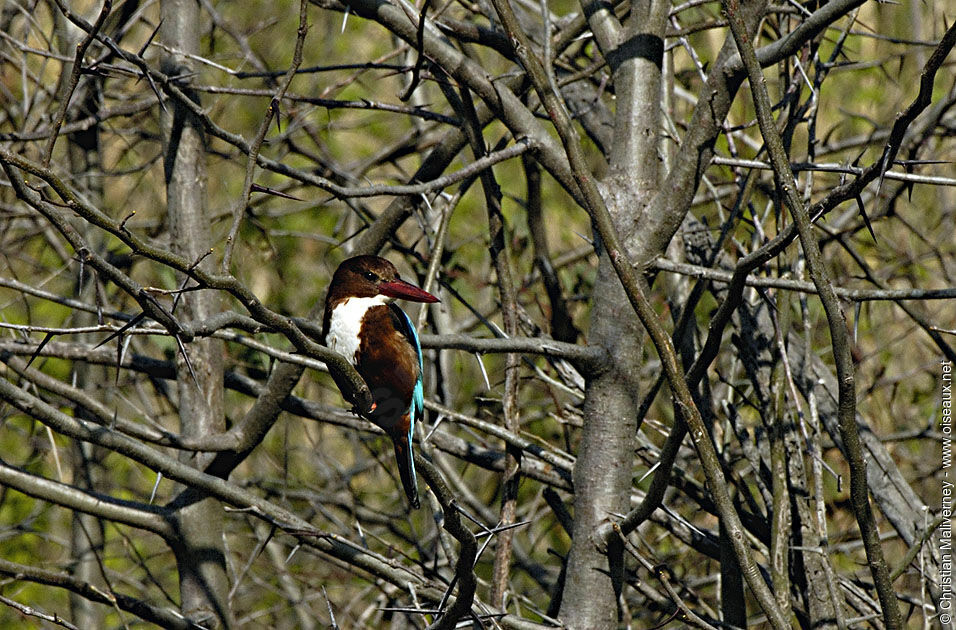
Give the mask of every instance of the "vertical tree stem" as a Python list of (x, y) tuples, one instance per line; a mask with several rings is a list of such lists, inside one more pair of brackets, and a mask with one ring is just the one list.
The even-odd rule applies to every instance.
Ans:
[[(167, 218), (176, 252), (202, 268), (212, 261), (200, 262), (210, 249), (209, 220), (206, 205), (206, 151), (201, 122), (177, 101), (163, 115), (164, 159), (167, 199)], [(228, 604), (228, 582), (223, 545), (223, 507), (218, 500), (202, 497), (179, 510), (177, 522), (180, 534), (173, 546), (179, 570), (182, 613), (211, 627), (228, 628), (233, 624)], [(192, 437), (210, 435), (224, 431), (222, 341), (209, 338), (193, 341), (177, 357), (177, 388), (181, 434)], [(190, 55), (199, 54), (200, 24), (199, 3), (194, 0), (162, 0), (160, 38), (172, 52), (163, 55), (161, 65), (166, 75), (190, 77), (193, 71)], [(184, 293), (180, 302), (180, 318), (189, 321), (201, 321), (220, 311), (218, 294), (212, 291)], [(184, 452), (183, 459), (200, 470), (211, 460), (210, 454)], [(198, 94), (183, 86), (190, 98), (198, 103)]]
[(723, 12), (727, 17), (750, 81), (759, 126), (767, 148), (782, 197), (795, 222), (811, 276), (819, 295), (827, 317), (838, 380), (838, 419), (850, 470), (851, 500), (860, 528), (866, 554), (882, 608), (886, 627), (892, 630), (902, 627), (902, 618), (879, 540), (879, 533), (869, 501), (865, 467), (859, 433), (856, 424), (855, 379), (845, 318), (824, 265), (821, 252), (814, 236), (808, 212), (799, 195), (796, 182), (782, 140), (774, 122), (769, 94), (753, 45), (740, 17), (738, 0), (722, 0)]

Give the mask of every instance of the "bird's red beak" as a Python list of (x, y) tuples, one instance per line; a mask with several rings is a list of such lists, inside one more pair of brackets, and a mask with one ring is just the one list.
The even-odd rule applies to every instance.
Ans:
[(380, 293), (389, 297), (417, 302), (432, 303), (440, 301), (437, 297), (403, 280), (397, 279), (393, 281), (381, 283), (378, 288)]

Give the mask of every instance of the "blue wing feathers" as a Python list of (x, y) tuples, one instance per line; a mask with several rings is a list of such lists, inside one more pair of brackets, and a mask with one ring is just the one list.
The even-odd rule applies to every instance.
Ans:
[(424, 402), (423, 393), (423, 358), (418, 335), (414, 325), (406, 313), (400, 308), (393, 309), (401, 314), (402, 323), (404, 324), (406, 337), (412, 342), (418, 359), (419, 369), (418, 377), (415, 384), (411, 403), (409, 411), (410, 423), (408, 437), (408, 445), (412, 477), (413, 481), (417, 484), (417, 478), (414, 466), (414, 461), (411, 456), (412, 442), (416, 421), (423, 417)]

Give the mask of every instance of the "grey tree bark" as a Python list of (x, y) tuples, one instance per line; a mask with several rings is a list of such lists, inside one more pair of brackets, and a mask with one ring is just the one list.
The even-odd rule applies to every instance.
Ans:
[[(180, 577), (181, 609), (183, 614), (212, 627), (229, 628), (232, 621), (227, 599), (229, 589), (223, 546), (223, 508), (220, 502), (196, 492), (185, 491), (176, 523), (180, 533), (174, 548)], [(181, 105), (171, 103), (163, 117), (164, 153), (167, 199), (167, 216), (174, 250), (200, 267), (211, 267), (212, 260), (203, 261), (210, 249), (209, 226), (206, 204), (205, 149), (201, 123)], [(222, 342), (208, 338), (188, 343), (185, 355), (177, 353), (177, 386), (181, 434), (192, 438), (224, 432)], [(159, 37), (174, 52), (165, 54), (161, 68), (168, 76), (188, 78), (196, 69), (187, 55), (199, 53), (199, 4), (194, 0), (164, 0), (161, 6), (162, 26)], [(200, 291), (182, 294), (175, 315), (186, 321), (202, 321), (219, 311), (217, 293)], [(201, 469), (212, 460), (208, 454), (184, 452), (181, 459)], [(198, 94), (186, 92), (198, 103)]]
[[(638, 379), (645, 335), (606, 252), (601, 254), (594, 290), (594, 307), (588, 343), (606, 349), (611, 362), (587, 382), (584, 410), (584, 427), (573, 475), (575, 489), (573, 543), (569, 556), (560, 616), (569, 628), (611, 628), (617, 625), (617, 601), (623, 581), (623, 548), (614, 541), (605, 549), (595, 544), (591, 536), (611, 515), (628, 512), (638, 420), (637, 416), (640, 394)], [(618, 23), (612, 12), (599, 12), (591, 16), (590, 24), (614, 75), (617, 99), (608, 174), (601, 191), (623, 241), (631, 248), (638, 216), (658, 188), (660, 171), (661, 83), (664, 32), (668, 3), (656, 1), (636, 4), (626, 24)], [(639, 253), (632, 249), (627, 254), (637, 260)]]
[[(626, 24), (620, 24), (608, 5), (595, 11), (586, 8), (589, 24), (614, 74), (617, 107), (609, 162), (610, 174), (603, 186), (604, 196), (633, 262), (640, 268), (663, 253), (691, 205), (692, 195), (713, 153), (713, 145), (741, 80), (727, 71), (736, 50), (732, 37), (728, 37), (718, 56), (670, 173), (661, 172), (661, 80), (664, 32), (668, 9), (655, 1), (634, 6)], [(615, 625), (615, 571), (620, 571), (620, 550), (593, 544), (591, 534), (613, 512), (625, 513), (628, 507), (621, 484), (630, 485), (638, 390), (627, 378), (636, 372), (642, 348), (643, 330), (635, 317), (607, 256), (601, 256), (595, 288), (595, 300), (589, 342), (610, 349), (614, 363), (590, 382), (584, 409), (585, 423), (575, 470), (575, 504), (574, 537), (561, 609), (561, 618), (573, 628), (603, 628)], [(743, 12), (748, 29), (755, 29), (765, 2), (746, 2)]]
[[(104, 588), (104, 578), (100, 562), (102, 557), (104, 541), (103, 521), (94, 516), (77, 512), (72, 519), (70, 535), (71, 555), (70, 573), (75, 579)], [(69, 134), (62, 142), (66, 142), (70, 173), (89, 200), (99, 206), (103, 198), (103, 182), (100, 176), (101, 162), (98, 126), (80, 134)], [(91, 490), (99, 485), (101, 473), (97, 463), (102, 454), (89, 444), (79, 442), (69, 451), (73, 482), (80, 488)], [(82, 113), (97, 105), (100, 84), (95, 81), (88, 82), (79, 93), (71, 93), (69, 78), (73, 69), (73, 62), (64, 65), (57, 91), (57, 100), (72, 99), (83, 104)], [(75, 593), (70, 593), (70, 608), (73, 622), (80, 628), (99, 628), (103, 622), (103, 609), (87, 599)], [(57, 47), (62, 55), (72, 55), (84, 34), (59, 13), (55, 13)], [(73, 368), (76, 387), (87, 390), (94, 390), (106, 382), (108, 375), (106, 367), (79, 363)], [(99, 303), (96, 293), (98, 279), (91, 268), (81, 265), (75, 276), (75, 296), (87, 303)], [(105, 237), (103, 233), (86, 222), (75, 220), (75, 226), (98, 253), (105, 254)], [(75, 315), (75, 325), (90, 326), (97, 324), (97, 317), (92, 313), (80, 312)], [(95, 334), (86, 334), (79, 337), (86, 343), (95, 344), (98, 340)], [(78, 407), (75, 412), (80, 417), (84, 416), (84, 409)]]

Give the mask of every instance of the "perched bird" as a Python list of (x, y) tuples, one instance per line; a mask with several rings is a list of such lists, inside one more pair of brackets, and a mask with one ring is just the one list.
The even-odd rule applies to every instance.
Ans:
[(393, 442), (401, 480), (410, 504), (415, 509), (420, 507), (412, 450), (412, 440), (415, 423), (423, 417), (422, 353), (416, 329), (405, 312), (394, 303), (395, 298), (428, 303), (439, 301), (437, 297), (401, 279), (394, 265), (386, 259), (375, 256), (359, 256), (343, 261), (333, 276), (326, 299), (323, 323), (323, 338), (328, 347), (346, 357), (354, 366), (369, 387), (373, 402), (369, 418), (387, 433)]

